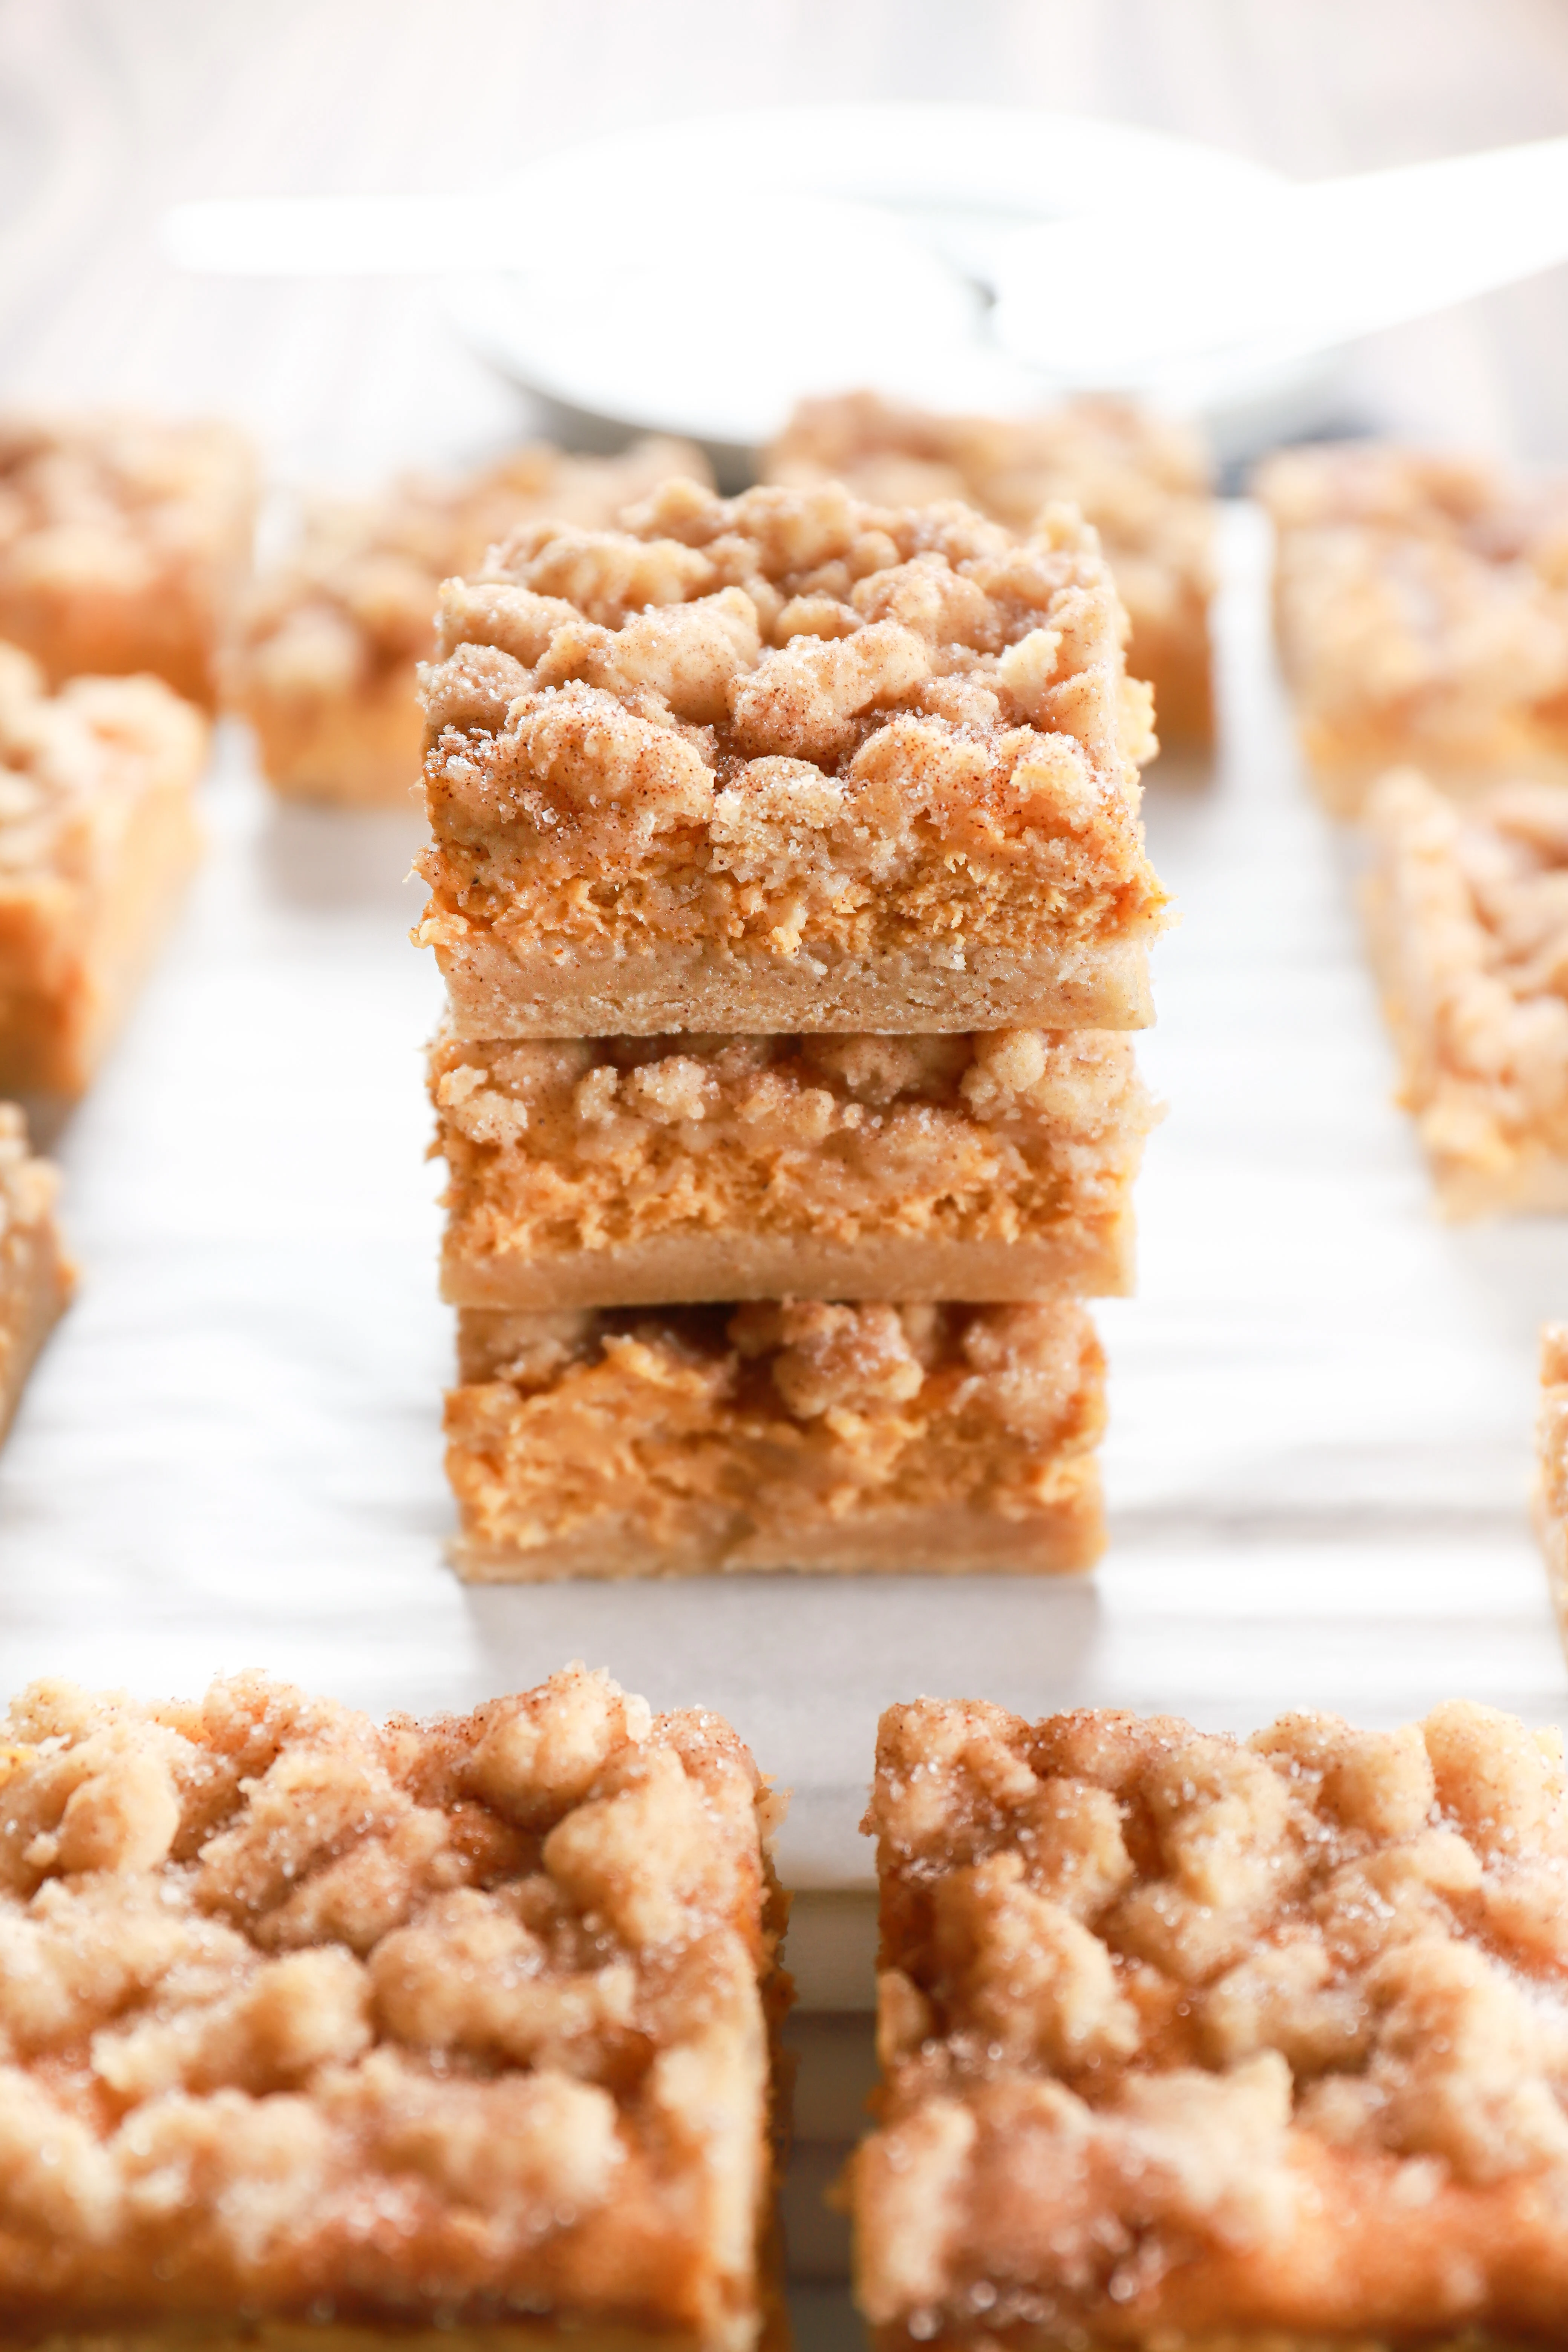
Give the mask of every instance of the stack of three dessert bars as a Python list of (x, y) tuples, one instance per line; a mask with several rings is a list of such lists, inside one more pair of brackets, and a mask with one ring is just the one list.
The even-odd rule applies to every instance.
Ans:
[(437, 662), (426, 675), (429, 902), (418, 937), (437, 950), (449, 1003), (430, 1066), (448, 1187), (443, 1286), (459, 1311), (459, 1378), (447, 1418), (465, 1573), (503, 1580), (748, 1570), (1056, 1571), (1089, 1565), (1103, 1541), (1095, 1448), (1103, 1419), (1103, 1360), (1081, 1300), (1130, 1286), (1131, 1184), (1152, 1115), (1126, 1034), (1150, 1019), (1146, 954), (1165, 902), (1142, 847), (1137, 767), (1153, 751), (1149, 692), (1125, 675), (1126, 619), (1092, 531), (1061, 508), (1021, 535), (955, 501), (916, 509), (868, 505), (837, 484), (754, 489), (731, 501), (677, 478), (605, 530), (534, 521), (442, 592)]

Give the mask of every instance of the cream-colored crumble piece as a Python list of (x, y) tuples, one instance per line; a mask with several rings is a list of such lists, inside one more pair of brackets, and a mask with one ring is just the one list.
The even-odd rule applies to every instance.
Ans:
[(1515, 482), (1487, 464), (1374, 443), (1285, 451), (1261, 467), (1256, 485), (1277, 531), (1276, 603), (1279, 638), (1306, 751), (1331, 807), (1353, 814), (1384, 769), (1409, 761), (1457, 793), (1510, 774), (1563, 778), (1568, 752), (1568, 510), (1561, 484)]
[(804, 403), (763, 461), (768, 479), (798, 486), (837, 477), (865, 499), (894, 507), (959, 497), (1022, 535), (1051, 504), (1072, 503), (1097, 528), (1132, 628), (1128, 660), (1135, 677), (1152, 681), (1162, 734), (1170, 741), (1205, 742), (1213, 725), (1207, 608), (1214, 586), (1214, 509), (1207, 460), (1192, 434), (1130, 403), (1102, 399), (1068, 402), (1037, 416), (1014, 419), (941, 415), (899, 406), (865, 393)]
[[(481, 571), (489, 547), (529, 520), (550, 515), (582, 531), (608, 525), (623, 507), (673, 475), (706, 475), (702, 456), (688, 443), (653, 438), (611, 458), (573, 457), (533, 444), (462, 478), (405, 478), (369, 501), (318, 501), (303, 509), (291, 543), (249, 593), (226, 666), (226, 697), (256, 728), (268, 781), (282, 794), (362, 805), (406, 803), (417, 785), (422, 723), (416, 692), (416, 665), (430, 653), (438, 592), (446, 580), (445, 625), (468, 599), (468, 625), (442, 652), (472, 641), (529, 666), (542, 658), (554, 632), (580, 614), (557, 601), (553, 626), (541, 637), (539, 614), (550, 612), (549, 599), (452, 579)], [(499, 725), (506, 714), (505, 671), (468, 657), (455, 666), (445, 686), (450, 723)], [(634, 667), (656, 676), (672, 658), (645, 619), (626, 648)], [(694, 683), (703, 665), (687, 655), (682, 666)], [(584, 646), (585, 668), (568, 673), (596, 678)]]
[(1363, 890), (1368, 929), (1387, 1017), (1400, 1057), (1401, 1101), (1414, 1114), (1445, 1212), (1458, 1218), (1499, 1211), (1559, 1211), (1568, 1204), (1568, 785), (1500, 784), (1458, 808), (1413, 770), (1384, 777), (1368, 802), (1373, 861)]
[(627, 2346), (677, 2341), (700, 2352), (751, 2352), (757, 2339), (769, 2178), (768, 2018), (782, 1915), (764, 1843), (777, 1809), (729, 1727), (699, 1712), (656, 1717), (603, 1675), (574, 1668), (463, 1717), (384, 1725), (250, 1675), (216, 1685), (203, 1705), (155, 1706), (43, 1683), (22, 1694), (0, 1726), (0, 2301), (15, 2326), (59, 2340), (180, 2321), (215, 2330), (298, 2317), (448, 2327), (531, 2320)]
[(432, 1046), (428, 1075), (448, 1177), (443, 1282), (456, 1304), (518, 1307), (801, 1294), (910, 1301), (953, 1297), (1034, 1299), (1067, 1288), (1087, 1293), (1123, 1288), (1130, 1277), (1131, 1190), (1155, 1108), (1139, 1080), (1131, 1041), (1117, 1032), (1009, 1032), (921, 1036), (795, 1034), (469, 1042), (444, 1031)]
[(0, 639), (25, 647), (56, 686), (77, 675), (151, 673), (189, 699), (209, 708), (216, 698), (217, 659), (249, 562), (258, 488), (255, 457), (243, 435), (226, 424), (174, 421), (113, 414), (40, 415), (0, 417)]
[[(1153, 752), (1146, 690), (1125, 676), (1126, 620), (1092, 534), (1071, 511), (1049, 509), (1024, 541), (957, 503), (906, 509), (868, 508), (840, 488), (759, 488), (725, 501), (668, 483), (608, 531), (532, 523), (494, 551), (486, 577), (444, 587), (437, 662), (425, 672), (429, 904), (420, 937), (437, 949), (458, 1031), (476, 1037), (654, 1032), (695, 1017), (729, 1029), (1005, 1027), (1030, 1012), (1060, 1026), (1139, 1026), (1129, 976), (1161, 921), (1163, 898), (1142, 849), (1136, 768)], [(542, 1023), (546, 961), (557, 1018)], [(985, 1017), (955, 1019), (966, 993)], [(778, 1017), (797, 998), (810, 1023)], [(857, 997), (876, 1020), (846, 1017)]]
[(464, 1309), (459, 1318), (459, 1383), (447, 1401), (448, 1469), (463, 1517), (458, 1564), (479, 1578), (666, 1574), (724, 1568), (1055, 1570), (1089, 1565), (1102, 1540), (1093, 1451), (1102, 1422), (1102, 1361), (1089, 1318), (1076, 1301), (978, 1307), (797, 1301), (553, 1315)]
[(1542, 1931), (1568, 1907), (1568, 1809), (1560, 1738), (1458, 1700), (1394, 1732), (1358, 1732), (1331, 1716), (1291, 1716), (1245, 1743), (1173, 1721), (1086, 1711), (1034, 1724), (986, 1705), (921, 1700), (886, 1712), (866, 1829), (877, 1836), (881, 1901), (879, 2121), (852, 2167), (860, 2305), (887, 2344), (1188, 2347), (1367, 2346), (1369, 2352), (1476, 2331), (1477, 2345), (1555, 2335), (1568, 2318), (1568, 2261), (1553, 2217), (1568, 2191), (1568, 1938)]

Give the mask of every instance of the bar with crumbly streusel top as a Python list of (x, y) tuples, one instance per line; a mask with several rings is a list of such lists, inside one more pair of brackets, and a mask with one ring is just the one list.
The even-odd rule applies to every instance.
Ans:
[(881, 1904), (879, 2123), (851, 2168), (859, 2298), (882, 2352), (1368, 2352), (1562, 2343), (1568, 2322), (1568, 1816), (1560, 1736), (1458, 1700), (1398, 1730), (1359, 1731), (1331, 1715), (1290, 1715), (1247, 1741), (1202, 1734), (1178, 1719), (1088, 1710), (1032, 1723), (990, 1705), (922, 1699), (883, 1716), (868, 1829), (877, 1836)]
[(1093, 535), (1070, 511), (1048, 515), (1027, 541), (960, 505), (900, 509), (864, 505), (840, 488), (754, 489), (731, 501), (681, 480), (666, 485), (612, 533), (531, 525), (500, 550), (489, 575), (443, 590), (438, 660), (426, 677), (429, 903), (418, 937), (437, 950), (458, 1034), (483, 1038), (816, 1030), (927, 1032), (1014, 1026), (1131, 1028), (1150, 1019), (1145, 955), (1165, 908), (1138, 822), (1138, 767), (1153, 751), (1148, 694), (1125, 676), (1125, 616)]
[(672, 473), (706, 477), (700, 452), (684, 443), (653, 437), (614, 457), (570, 457), (546, 445), (532, 445), (458, 480), (407, 478), (374, 500), (319, 501), (306, 508), (289, 550), (258, 578), (245, 603), (225, 665), (226, 698), (256, 730), (263, 773), (279, 794), (351, 806), (405, 805), (418, 790), (423, 733), (416, 667), (431, 649), (432, 617), (441, 580), (482, 568), (488, 549), (527, 520), (546, 514), (574, 526), (601, 528)]
[(0, 1086), (12, 1092), (76, 1096), (85, 1088), (130, 1008), (137, 985), (163, 937), (196, 861), (201, 842), (193, 802), (206, 754), (207, 729), (201, 714), (154, 677), (79, 677), (49, 696), (33, 660), (14, 647), (0, 645)]
[(1129, 401), (1101, 397), (1070, 400), (1037, 415), (1009, 417), (941, 414), (904, 406), (864, 392), (805, 401), (763, 457), (763, 478), (794, 488), (837, 478), (867, 500), (895, 508), (959, 498), (1023, 535), (1048, 503), (1068, 501), (1096, 528), (1131, 624), (1128, 667), (1152, 687), (1161, 740), (1165, 743), (1206, 744), (1214, 730), (1208, 608), (1215, 590), (1214, 530), (1215, 510), (1209, 462), (1195, 435), (1184, 425)]
[(1415, 1115), (1446, 1212), (1458, 1217), (1501, 1211), (1561, 1211), (1568, 1207), (1568, 787), (1537, 783), (1500, 785), (1458, 807), (1415, 771), (1383, 779), (1368, 804), (1372, 860), (1363, 892), (1370, 940), (1400, 1064), (1402, 1101)]
[(467, 1042), (443, 1032), (430, 1053), (431, 1087), (449, 1180), (442, 1273), (446, 1296), (458, 1305), (542, 1309), (791, 1297), (982, 1301), (1125, 1292), (1131, 1285), (1132, 1182), (1155, 1109), (1137, 1074), (1132, 1040), (1121, 1033), (1008, 1031), (966, 1035), (814, 1035)]
[(151, 673), (205, 708), (216, 700), (216, 663), (249, 561), (258, 491), (256, 460), (245, 437), (230, 425), (114, 414), (14, 415), (0, 417), (0, 639), (24, 646), (56, 685), (75, 675)]
[(1105, 1543), (1096, 1447), (1103, 1424), (1103, 1360), (1089, 1317), (1078, 1303), (971, 1307), (763, 1300), (740, 1305), (529, 1315), (465, 1308), (458, 1316), (459, 1384), (447, 1397), (447, 1465), (462, 1522), (455, 1559), (476, 1580), (638, 1577), (756, 1570), (862, 1573), (1061, 1572), (1090, 1567)]
[(1563, 484), (1523, 485), (1482, 462), (1383, 445), (1338, 444), (1281, 452), (1260, 469), (1256, 487), (1277, 530), (1276, 610), (1280, 649), (1306, 753), (1324, 798), (1339, 814), (1359, 814), (1370, 784), (1388, 767), (1412, 761), (1457, 793), (1508, 776), (1568, 777), (1568, 499)]
[(153, 1706), (41, 1682), (15, 1701), (0, 1729), (0, 2319), (7, 2341), (100, 2352), (191, 2347), (363, 2352), (375, 2342), (488, 2352), (753, 2352), (771, 2298), (770, 2037), (788, 1992), (776, 1961), (784, 1909), (768, 1855), (779, 1805), (729, 1726), (699, 1710), (656, 1717), (603, 1675), (572, 1668), (522, 1696), (491, 1700), (468, 1717), (382, 1724), (254, 1675), (216, 1683), (202, 1701)]
[(76, 1278), (54, 1215), (59, 1176), (53, 1165), (30, 1153), (24, 1114), (14, 1105), (0, 1102), (0, 1442), (8, 1432), (33, 1362), (73, 1295)]

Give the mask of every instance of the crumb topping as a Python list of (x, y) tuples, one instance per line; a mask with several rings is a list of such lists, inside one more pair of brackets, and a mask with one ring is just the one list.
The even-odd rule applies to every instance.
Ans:
[(1561, 729), (1568, 687), (1568, 497), (1550, 485), (1525, 488), (1482, 464), (1373, 445), (1284, 452), (1261, 469), (1257, 486), (1279, 533), (1277, 587), (1282, 648), (1304, 711), (1310, 749), (1325, 756), (1390, 756), (1403, 740), (1434, 762), (1495, 766), (1531, 749), (1531, 728)]
[(1020, 418), (947, 415), (902, 407), (865, 393), (804, 403), (765, 457), (766, 479), (798, 488), (836, 478), (868, 501), (894, 508), (963, 499), (1017, 533), (1026, 533), (1047, 505), (1071, 502), (1098, 531), (1134, 629), (1134, 667), (1149, 635), (1192, 625), (1189, 604), (1205, 605), (1214, 587), (1209, 470), (1202, 448), (1188, 429), (1130, 403), (1108, 399), (1073, 400), (1043, 415)]
[[(1247, 1742), (1201, 1734), (1179, 1720), (1089, 1711), (1029, 1723), (992, 1706), (921, 1700), (884, 1716), (867, 1829), (878, 1837), (882, 1895), (883, 2126), (858, 2161), (863, 2294), (870, 2317), (933, 2335), (944, 2313), (996, 2327), (1117, 2312), (1117, 2342), (1158, 2318), (1180, 2326), (1322, 2324), (1374, 2332), (1471, 2316), (1506, 2288), (1507, 2237), (1496, 2234), (1490, 2278), (1464, 2199), (1444, 2217), (1475, 2258), (1467, 2298), (1421, 2251), (1400, 2267), (1399, 2222), (1460, 2193), (1525, 2199), (1525, 2182), (1568, 2179), (1568, 1821), (1560, 1738), (1462, 1701), (1394, 1732), (1360, 1732), (1332, 1716), (1290, 1715)], [(1366, 2208), (1383, 2249), (1347, 2289), (1314, 2233), (1354, 2229), (1346, 2203)], [(1403, 2294), (1426, 2263), (1415, 2303), (1384, 2304), (1391, 2262)]]
[(813, 1234), (849, 1243), (875, 1231), (1013, 1241), (1066, 1218), (1113, 1214), (1124, 1195), (1155, 1110), (1138, 1076), (1132, 1045), (1121, 1033), (1008, 1031), (977, 1035), (710, 1035), (475, 1044), (442, 1034), (430, 1052), (430, 1084), (449, 1175), (450, 1245), (461, 1253), (601, 1251), (664, 1233), (721, 1229)]
[(1377, 855), (1371, 903), (1392, 1014), (1405, 1049), (1406, 1098), (1418, 1116), (1424, 1140), (1438, 1162), (1502, 1179), (1528, 1154), (1568, 1154), (1568, 787), (1526, 783), (1499, 786), (1458, 808), (1412, 771), (1385, 778), (1368, 806)]
[(47, 874), (78, 881), (89, 878), (102, 826), (121, 820), (138, 793), (172, 776), (188, 782), (204, 756), (207, 733), (200, 715), (155, 677), (75, 677), (51, 696), (37, 664), (14, 646), (0, 644), (0, 896)]
[(296, 546), (256, 584), (246, 604), (231, 664), (231, 690), (242, 705), (277, 701), (311, 705), (364, 692), (429, 654), (437, 587), (443, 577), (481, 569), (488, 548), (528, 519), (549, 513), (575, 527), (599, 528), (674, 471), (701, 477), (702, 457), (687, 444), (652, 437), (616, 457), (570, 457), (546, 445), (531, 445), (460, 480), (406, 478), (378, 500), (319, 500), (304, 511)]
[(436, 1723), (384, 1725), (252, 1675), (216, 1684), (201, 1704), (152, 1706), (44, 1682), (22, 1694), (0, 1732), (0, 2311), (66, 2321), (260, 2311), (322, 2318), (572, 2315), (714, 2330), (748, 2291), (765, 2102), (766, 2049), (759, 1989), (778, 1923), (764, 1916), (767, 1801), (745, 1749), (717, 1717), (693, 1713), (658, 1717), (601, 1675), (573, 1667), (535, 1690)]
[(449, 1471), (474, 1541), (528, 1551), (609, 1518), (632, 1522), (653, 1548), (679, 1545), (695, 1512), (740, 1528), (754, 1520), (826, 1525), (859, 1512), (972, 1505), (1016, 1521), (1057, 1506), (1067, 1469), (1098, 1442), (1103, 1421), (1103, 1361), (1087, 1313), (1074, 1302), (978, 1307), (786, 1302), (710, 1307), (531, 1314), (465, 1309), (458, 1315), (460, 1385), (448, 1399)]
[(721, 940), (790, 958), (815, 940), (855, 949), (938, 933), (952, 946), (1006, 923), (1010, 942), (1152, 930), (1164, 903), (1142, 850), (1136, 767), (1152, 752), (1147, 692), (1125, 677), (1122, 613), (1091, 532), (1068, 512), (1054, 510), (1026, 542), (957, 504), (904, 510), (867, 506), (836, 485), (803, 491), (762, 488), (728, 501), (679, 479), (663, 485), (614, 532), (530, 524), (498, 550), (486, 577), (443, 587), (437, 662), (426, 674), (426, 801), (435, 839), (421, 866), (434, 893), (426, 939), (476, 922), (509, 938)]
[(64, 583), (94, 592), (106, 583), (126, 595), (153, 591), (169, 571), (231, 551), (237, 509), (248, 511), (253, 466), (244, 437), (226, 424), (170, 422), (127, 415), (44, 419), (14, 415), (0, 419), (0, 581), (47, 594)]

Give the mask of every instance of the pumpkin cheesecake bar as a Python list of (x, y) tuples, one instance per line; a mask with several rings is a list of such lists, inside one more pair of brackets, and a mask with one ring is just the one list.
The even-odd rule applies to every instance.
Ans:
[(904, 406), (864, 392), (804, 402), (764, 457), (764, 478), (795, 488), (837, 478), (861, 498), (895, 507), (960, 498), (1020, 534), (1026, 534), (1047, 504), (1068, 501), (1096, 529), (1131, 624), (1129, 669), (1152, 685), (1161, 740), (1167, 744), (1206, 744), (1214, 733), (1209, 608), (1215, 583), (1211, 468), (1198, 437), (1178, 422), (1127, 401), (1100, 397), (1068, 401), (1039, 415), (1014, 417), (946, 415)]
[(1016, 1031), (921, 1037), (828, 1034), (468, 1043), (444, 1033), (430, 1052), (431, 1088), (448, 1181), (443, 1292), (458, 1305), (543, 1309), (792, 1296), (896, 1300), (1032, 1299), (1063, 1288), (1082, 1295), (1125, 1292), (1131, 1285), (1132, 1183), (1155, 1109), (1137, 1074), (1132, 1040), (1123, 1033)]
[(1178, 1720), (1089, 1710), (1031, 1723), (990, 1705), (923, 1699), (883, 1716), (868, 1829), (878, 1836), (881, 1905), (879, 2121), (851, 2168), (859, 2300), (883, 2352), (1361, 2352), (1561, 2344), (1568, 2327), (1568, 1820), (1560, 1737), (1458, 1700), (1399, 1730), (1358, 1731), (1331, 1715), (1290, 1715), (1247, 1741), (1202, 1734)]
[(1517, 774), (1568, 780), (1568, 483), (1526, 485), (1483, 463), (1380, 445), (1343, 445), (1287, 451), (1260, 468), (1256, 486), (1277, 532), (1276, 608), (1280, 651), (1307, 756), (1327, 803), (1340, 814), (1356, 814), (1370, 784), (1387, 767), (1411, 761), (1456, 793)]
[(153, 673), (190, 700), (210, 707), (216, 696), (215, 663), (250, 559), (258, 488), (255, 457), (243, 435), (224, 423), (161, 420), (136, 415), (16, 415), (0, 416), (0, 638), (30, 651), (53, 684), (79, 674)]
[(257, 582), (245, 605), (226, 666), (226, 698), (255, 729), (264, 773), (279, 794), (353, 806), (405, 805), (418, 789), (423, 734), (416, 667), (431, 650), (432, 618), (441, 579), (481, 568), (489, 547), (527, 519), (547, 513), (577, 526), (600, 527), (674, 472), (706, 477), (701, 454), (687, 444), (654, 437), (615, 457), (570, 457), (546, 445), (531, 445), (462, 478), (404, 478), (375, 499), (318, 501), (304, 508), (292, 545)]
[(34, 660), (14, 647), (0, 645), (0, 1086), (12, 1092), (78, 1095), (85, 1088), (129, 1008), (137, 984), (163, 935), (196, 861), (200, 844), (193, 797), (206, 755), (207, 728), (200, 713), (154, 677), (79, 677), (50, 696)]
[(0, 1442), (9, 1429), (33, 1362), (72, 1296), (76, 1279), (54, 1217), (59, 1174), (51, 1164), (30, 1154), (24, 1115), (16, 1106), (0, 1102)]
[(1057, 1572), (1091, 1566), (1104, 1542), (1096, 1447), (1103, 1422), (1103, 1361), (1089, 1319), (1078, 1303), (968, 1307), (789, 1302), (533, 1315), (465, 1308), (458, 1316), (459, 1383), (447, 1399), (447, 1466), (461, 1514), (456, 1563), (470, 1579), (504, 1581), (786, 1569), (836, 1572)]
[(930, 1032), (1007, 1026), (1136, 1028), (1150, 1019), (1145, 956), (1165, 907), (1139, 825), (1138, 764), (1152, 752), (1147, 690), (1126, 678), (1123, 612), (1093, 536), (1075, 515), (1058, 510), (1026, 541), (959, 505), (899, 509), (864, 504), (836, 485), (798, 491), (762, 487), (727, 502), (689, 481), (674, 481), (606, 532), (531, 524), (499, 551), (487, 576), (443, 589), (438, 661), (426, 677), (429, 907), (417, 937), (437, 950), (457, 1034), (485, 1038), (818, 1030)]
[(1368, 806), (1373, 860), (1364, 890), (1371, 942), (1401, 1067), (1401, 1100), (1415, 1115), (1445, 1209), (1456, 1217), (1507, 1210), (1560, 1212), (1568, 1208), (1568, 787), (1539, 783), (1502, 784), (1458, 807), (1423, 777), (1408, 770), (1383, 780)]
[(216, 1684), (202, 1702), (149, 1706), (49, 1681), (24, 1692), (1, 1727), (0, 1969), (0, 2308), (7, 2341), (98, 2352), (164, 2352), (168, 2345), (355, 2352), (385, 2341), (510, 2352), (752, 2352), (762, 2326), (771, 2186), (769, 2025), (787, 1995), (775, 1959), (784, 1911), (767, 1854), (778, 1806), (729, 1726), (698, 1710), (656, 1717), (603, 1675), (574, 1669), (463, 1717), (384, 1725), (254, 1675)]

